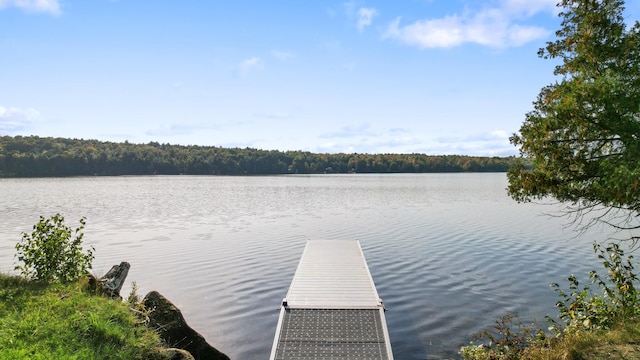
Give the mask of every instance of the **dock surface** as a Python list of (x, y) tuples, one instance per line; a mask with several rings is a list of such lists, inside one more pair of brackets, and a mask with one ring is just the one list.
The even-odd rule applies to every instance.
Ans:
[(303, 253), (286, 297), (283, 301), (270, 359), (275, 360), (304, 359), (330, 360), (335, 359), (369, 359), (374, 360), (393, 359), (385, 317), (383, 304), (379, 297), (362, 251), (358, 241), (342, 240), (310, 240), (307, 244)]

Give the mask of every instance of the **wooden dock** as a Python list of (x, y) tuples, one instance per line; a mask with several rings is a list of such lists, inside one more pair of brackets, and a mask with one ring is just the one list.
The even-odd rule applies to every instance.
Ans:
[(311, 359), (321, 360), (350, 359), (392, 360), (393, 358), (384, 312), (384, 306), (379, 297), (362, 251), (358, 241), (336, 240), (313, 240), (308, 242), (303, 253), (286, 297), (282, 303), (270, 360)]

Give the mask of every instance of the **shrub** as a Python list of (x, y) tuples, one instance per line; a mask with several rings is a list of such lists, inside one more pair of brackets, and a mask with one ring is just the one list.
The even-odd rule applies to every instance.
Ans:
[(46, 219), (42, 215), (39, 222), (33, 226), (33, 231), (29, 233), (23, 232), (21, 241), (16, 246), (17, 253), (16, 258), (24, 264), (16, 266), (14, 270), (20, 270), (23, 276), (33, 280), (47, 282), (61, 282), (66, 283), (74, 281), (87, 274), (88, 270), (92, 268), (93, 253), (94, 249), (90, 247), (84, 254), (82, 249), (83, 230), (86, 222), (84, 217), (80, 219), (80, 226), (74, 230), (64, 224), (64, 217), (58, 214)]
[(607, 270), (607, 274), (604, 279), (595, 271), (588, 272), (590, 279), (600, 290), (601, 294), (595, 293), (588, 284), (579, 289), (579, 281), (572, 274), (568, 279), (570, 284), (568, 293), (561, 289), (557, 283), (551, 285), (561, 298), (556, 305), (559, 310), (559, 317), (569, 329), (576, 328), (585, 328), (589, 329), (600, 328), (606, 329), (620, 318), (628, 318), (640, 314), (640, 308), (639, 295), (634, 284), (637, 280), (631, 256), (624, 257), (624, 252), (618, 244), (612, 243), (605, 247), (594, 242), (594, 252), (598, 253), (598, 258), (602, 260), (603, 265)]
[[(514, 316), (506, 315), (497, 321), (493, 331), (483, 331), (474, 337), (483, 342), (479, 345), (472, 343), (461, 348), (460, 354), (467, 360), (486, 359), (512, 359), (529, 358), (535, 348), (542, 349), (556, 347), (558, 352), (569, 351), (576, 352), (575, 346), (589, 342), (581, 339), (596, 334), (595, 330), (605, 331), (613, 326), (624, 326), (625, 320), (631, 320), (634, 325), (640, 314), (640, 294), (635, 285), (637, 278), (632, 261), (633, 256), (626, 256), (618, 244), (612, 243), (605, 246), (594, 242), (594, 251), (607, 271), (607, 276), (601, 277), (596, 270), (589, 272), (590, 281), (601, 291), (595, 291), (588, 285), (581, 286), (576, 276), (572, 275), (568, 277), (569, 285), (568, 291), (562, 290), (558, 284), (550, 284), (560, 298), (556, 304), (561, 322), (546, 317), (551, 324), (552, 337), (531, 326), (513, 322)], [(547, 353), (544, 358), (555, 358)], [(557, 358), (568, 358), (563, 355)], [(580, 358), (577, 355), (569, 358)], [(563, 349), (564, 345), (569, 350)]]
[(526, 347), (533, 343), (544, 340), (544, 334), (532, 324), (525, 324), (519, 321), (518, 315), (507, 314), (502, 316), (497, 320), (492, 330), (483, 330), (473, 336), (477, 340), (482, 342), (478, 345), (472, 342), (469, 346), (462, 346), (460, 353), (463, 358), (468, 360), (481, 359), (490, 359), (511, 360), (520, 359)]

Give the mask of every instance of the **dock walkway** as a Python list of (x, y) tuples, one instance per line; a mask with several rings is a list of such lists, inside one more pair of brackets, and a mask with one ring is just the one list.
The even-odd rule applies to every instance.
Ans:
[(358, 241), (340, 240), (312, 240), (307, 243), (286, 297), (283, 301), (270, 359), (275, 360), (304, 359), (328, 360), (339, 359), (351, 359), (392, 360), (393, 358), (384, 312), (384, 306), (379, 297), (362, 251)]

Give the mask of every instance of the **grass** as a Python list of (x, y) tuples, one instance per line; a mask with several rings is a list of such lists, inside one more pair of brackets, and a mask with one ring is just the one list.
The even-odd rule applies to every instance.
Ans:
[(565, 333), (558, 341), (552, 341), (549, 347), (531, 346), (527, 348), (522, 357), (523, 359), (540, 360), (594, 360), (617, 359), (640, 359), (640, 319), (634, 319), (628, 321), (620, 322), (608, 330), (584, 330)]
[[(503, 323), (512, 327), (508, 344), (503, 340), (499, 340), (501, 347), (492, 349), (485, 346), (473, 346), (463, 347), (462, 352), (464, 358), (470, 360), (500, 359), (505, 360), (519, 359), (528, 360), (623, 360), (640, 360), (640, 319), (636, 318), (620, 321), (607, 330), (571, 329), (561, 332), (560, 336), (543, 339), (535, 339), (531, 337), (532, 333), (522, 327), (517, 324)], [(526, 339), (530, 339), (524, 348), (520, 347)]]
[(45, 284), (29, 281), (19, 277), (0, 275), (0, 359), (163, 359), (161, 340), (156, 333), (147, 328), (129, 309), (127, 303), (97, 295), (88, 290), (86, 280), (68, 284)]

